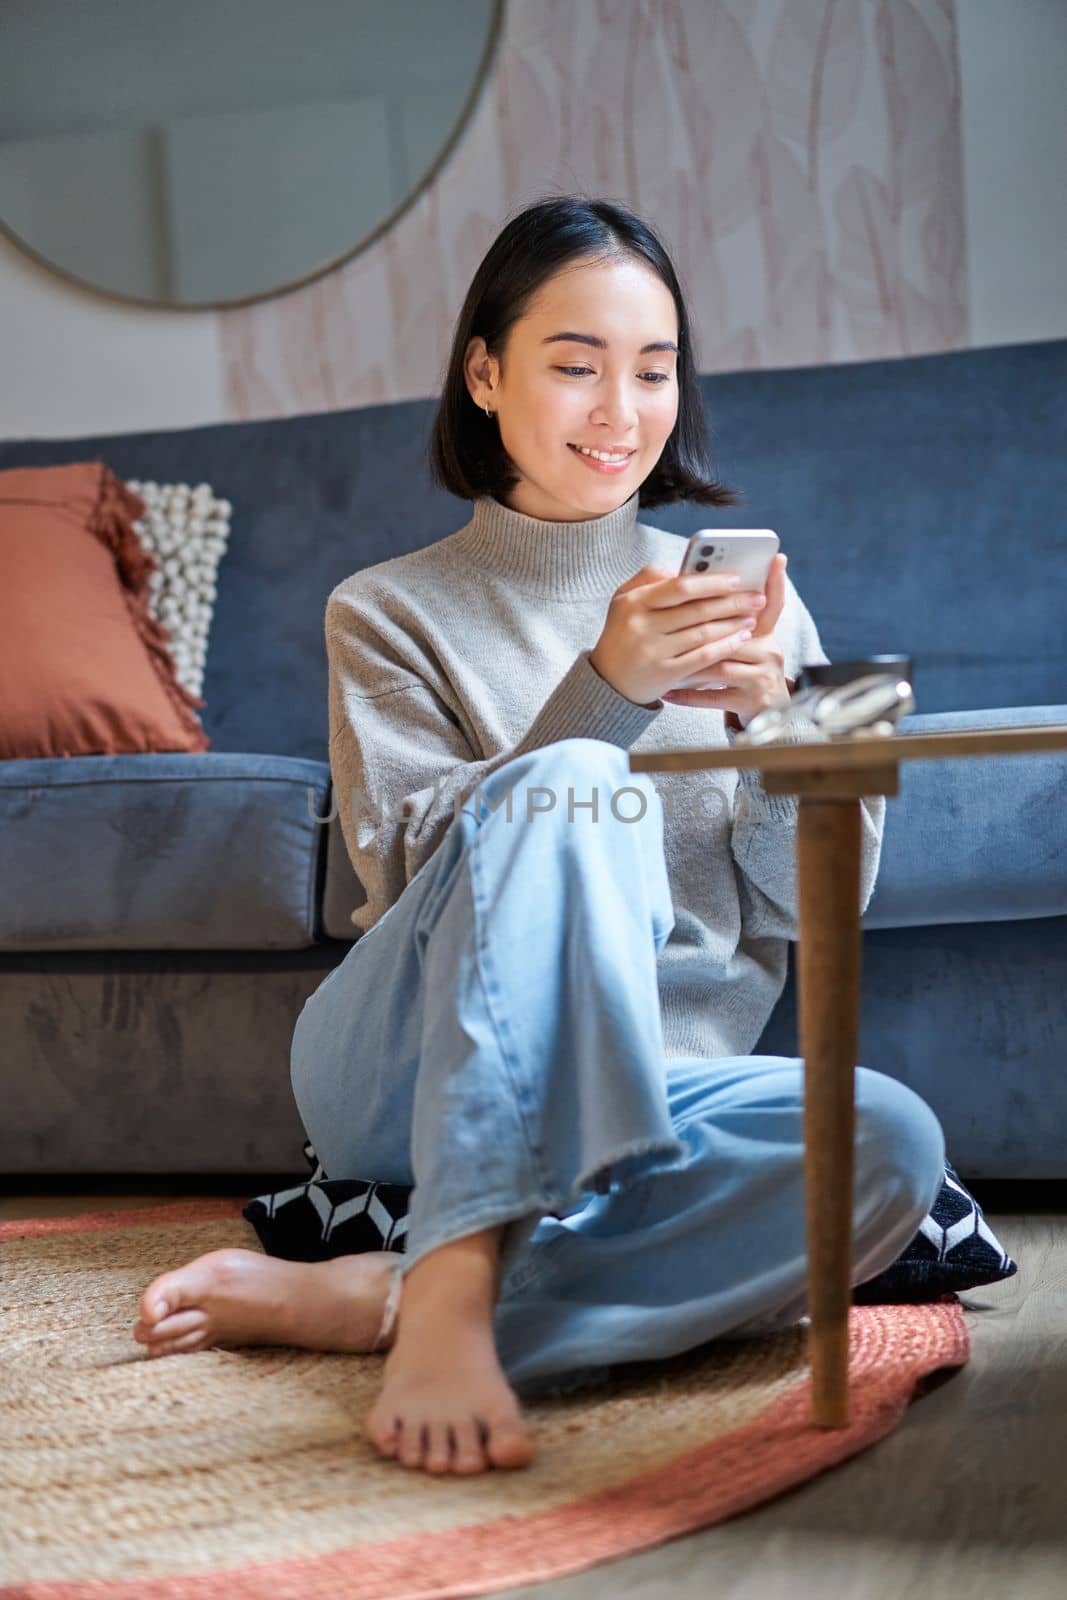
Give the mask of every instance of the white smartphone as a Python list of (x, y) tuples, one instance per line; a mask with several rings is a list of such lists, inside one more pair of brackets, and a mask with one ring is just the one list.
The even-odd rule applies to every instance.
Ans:
[(741, 578), (743, 588), (754, 592), (764, 590), (772, 561), (779, 548), (778, 535), (770, 529), (736, 530), (704, 529), (690, 536), (678, 575), (693, 573), (736, 574)]
[[(772, 561), (779, 548), (779, 538), (772, 529), (728, 530), (704, 529), (690, 536), (678, 575), (699, 572), (739, 575), (743, 589), (755, 592), (764, 590)], [(713, 690), (722, 690), (728, 686), (723, 682), (712, 682), (705, 686)]]

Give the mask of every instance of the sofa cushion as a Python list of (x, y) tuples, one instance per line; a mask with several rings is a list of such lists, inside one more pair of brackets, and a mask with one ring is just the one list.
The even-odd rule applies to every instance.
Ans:
[(316, 942), (320, 868), (325, 858), (325, 827), (314, 819), (325, 814), (330, 772), (325, 763), (289, 757), (207, 753), (37, 758), (0, 763), (0, 951), (159, 949), (298, 949)]
[[(1067, 913), (1067, 827), (1061, 799), (1067, 788), (1067, 752), (1052, 751), (992, 758), (973, 756), (900, 763), (900, 795), (888, 799), (881, 860), (875, 887), (862, 923), (867, 929), (1051, 917)], [(1067, 704), (913, 715), (901, 719), (898, 732), (915, 734), (1067, 723)]]

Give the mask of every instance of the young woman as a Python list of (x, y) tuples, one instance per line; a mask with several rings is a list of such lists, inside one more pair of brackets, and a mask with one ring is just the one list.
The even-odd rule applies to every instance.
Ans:
[[(406, 1248), (305, 1264), (242, 1250), (216, 1251), (160, 1276), (143, 1293), (135, 1335), (154, 1354), (252, 1342), (389, 1353), (365, 1433), (381, 1453), (432, 1472), (523, 1466), (533, 1454), (518, 1395), (580, 1384), (620, 1361), (666, 1357), (707, 1341), (785, 1325), (804, 1316), (806, 1281), (802, 1060), (750, 1055), (785, 984), (787, 945), (796, 932), (795, 799), (763, 796), (757, 775), (631, 774), (629, 750), (727, 743), (761, 708), (786, 704), (800, 665), (829, 659), (779, 554), (762, 595), (737, 591), (723, 575), (677, 576), (684, 540), (639, 520), (638, 509), (682, 498), (715, 507), (739, 501), (711, 472), (687, 310), (669, 255), (648, 225), (614, 203), (558, 197), (531, 206), (505, 226), (478, 269), (460, 315), (431, 445), (437, 482), (473, 504), (473, 518), (451, 537), (348, 577), (328, 598), (330, 760), (345, 839), (368, 900), (352, 917), (363, 934), (305, 1004), (294, 1033), (291, 1081), (304, 1124), (326, 1173), (413, 1185)], [(868, 1281), (895, 1260), (935, 1201), (945, 1173), (942, 1129), (926, 1102), (888, 1075), (857, 1067), (853, 1284)], [(886, 803), (863, 801), (862, 905), (874, 889)]]

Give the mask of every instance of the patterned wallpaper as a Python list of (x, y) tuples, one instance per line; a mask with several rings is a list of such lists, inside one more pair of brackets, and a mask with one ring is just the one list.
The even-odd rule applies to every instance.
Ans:
[(970, 342), (955, 0), (507, 0), (497, 59), (468, 126), (433, 184), (385, 235), (353, 260), (299, 291), (219, 314), (227, 417), (244, 420), (427, 396), (439, 391), (455, 319), (478, 261), (508, 216), (545, 194), (578, 192), (623, 201), (662, 233), (688, 290), (701, 371), (797, 366), (964, 348)]

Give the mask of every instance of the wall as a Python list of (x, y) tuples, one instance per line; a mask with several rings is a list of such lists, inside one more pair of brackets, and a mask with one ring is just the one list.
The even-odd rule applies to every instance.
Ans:
[(1067, 205), (1064, 201), (1063, 153), (1067, 145), (1067, 5), (1060, 0), (964, 0), (959, 9), (959, 41), (963, 86), (963, 135), (966, 213), (970, 256), (970, 343), (976, 346), (1023, 342), (1067, 336)]
[(476, 264), (506, 216), (544, 194), (577, 191), (620, 199), (650, 218), (673, 250), (691, 301), (702, 371), (857, 360), (1067, 335), (1067, 306), (1056, 277), (1067, 229), (1056, 185), (1067, 107), (1055, 90), (1067, 59), (1067, 8), (1056, 0), (676, 0), (509, 0), (497, 66), (448, 165), (386, 236), (348, 264), (301, 290), (224, 312), (161, 312), (121, 305), (68, 285), (0, 240), (0, 432), (10, 437), (65, 436), (298, 413), (428, 395), (438, 389), (454, 319)]

